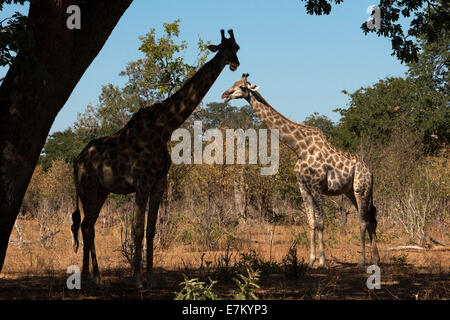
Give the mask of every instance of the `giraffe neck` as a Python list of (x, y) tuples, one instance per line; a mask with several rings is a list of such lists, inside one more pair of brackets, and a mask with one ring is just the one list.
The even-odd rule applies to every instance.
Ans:
[(251, 92), (246, 99), (254, 110), (261, 121), (270, 129), (279, 129), (279, 137), (282, 142), (290, 148), (298, 155), (300, 156), (303, 149), (305, 149), (300, 146), (304, 146), (306, 140), (307, 132), (310, 128), (294, 122), (288, 119), (276, 110), (257, 92)]
[(181, 125), (192, 113), (200, 103), (208, 91), (214, 83), (221, 72), (226, 65), (225, 59), (223, 59), (223, 55), (219, 52), (207, 63), (203, 66), (175, 93), (164, 101), (162, 103), (163, 107), (161, 110), (162, 121), (164, 124), (163, 135), (169, 138), (173, 131), (181, 126)]

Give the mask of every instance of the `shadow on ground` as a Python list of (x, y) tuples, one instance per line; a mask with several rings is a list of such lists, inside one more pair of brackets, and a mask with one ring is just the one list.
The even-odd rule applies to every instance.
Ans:
[[(449, 275), (448, 271), (431, 272), (421, 268), (415, 268), (411, 265), (381, 264), (381, 290), (369, 290), (366, 285), (367, 278), (371, 275), (351, 264), (334, 261), (329, 267), (321, 269), (309, 269), (297, 279), (288, 279), (284, 273), (277, 273), (263, 274), (260, 283), (261, 288), (257, 290), (257, 296), (261, 299), (449, 299)], [(67, 290), (66, 281), (69, 275), (65, 273), (35, 276), (18, 276), (8, 275), (0, 277), (0, 299), (48, 299), (52, 300), (71, 299), (173, 299), (176, 291), (181, 289), (180, 284), (183, 280), (183, 272), (159, 269), (155, 269), (155, 286), (150, 290), (137, 290), (133, 288), (129, 269), (106, 270), (102, 273), (104, 284), (103, 289), (91, 287), (79, 290)], [(215, 286), (220, 298), (231, 298), (230, 291), (237, 288), (233, 281), (225, 282), (221, 281)], [(199, 275), (199, 270), (192, 270), (188, 277), (200, 277), (207, 279), (210, 275), (214, 280), (214, 273)]]

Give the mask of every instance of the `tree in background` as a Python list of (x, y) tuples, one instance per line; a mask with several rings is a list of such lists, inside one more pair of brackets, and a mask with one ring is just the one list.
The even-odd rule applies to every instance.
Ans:
[[(20, 48), (26, 48), (30, 46), (32, 41), (32, 38), (30, 34), (26, 29), (26, 25), (27, 17), (17, 12), (11, 16), (0, 21), (0, 65), (2, 67), (11, 65), (16, 55)], [(11, 4), (11, 3), (23, 5), (28, 0), (0, 0), (0, 12), (3, 8), (4, 4)]]
[(185, 62), (184, 56), (189, 48), (188, 42), (179, 39), (180, 25), (179, 19), (171, 23), (163, 23), (164, 33), (158, 39), (154, 27), (145, 36), (140, 37), (141, 43), (139, 50), (144, 54), (144, 58), (128, 63), (126, 70), (121, 72), (120, 76), (125, 76), (129, 79), (123, 88), (109, 84), (102, 86), (102, 91), (99, 97), (99, 105), (88, 105), (85, 112), (78, 115), (78, 119), (72, 127), (60, 132), (56, 132), (50, 135), (44, 147), (40, 160), (40, 162), (46, 171), (54, 160), (63, 159), (69, 162), (76, 156), (87, 143), (93, 139), (112, 134), (119, 130), (126, 124), (133, 114), (141, 108), (166, 98), (182, 86), (184, 82), (188, 79), (205, 63), (208, 53), (206, 49), (207, 43), (200, 39), (197, 44), (198, 48), (197, 61), (191, 64)]
[(350, 97), (349, 108), (338, 108), (334, 111), (341, 113), (341, 119), (339, 125), (338, 134), (343, 137), (338, 140), (345, 142), (343, 148), (353, 151), (364, 141), (380, 146), (384, 145), (389, 141), (394, 129), (401, 125), (413, 131), (418, 136), (425, 147), (424, 152), (432, 153), (449, 144), (450, 132), (450, 117), (448, 105), (448, 94), (449, 90), (448, 81), (448, 55), (449, 39), (447, 30), (441, 30), (440, 38), (443, 42), (427, 44), (422, 40), (422, 51), (418, 56), (417, 62), (407, 64), (409, 68), (405, 78), (395, 77), (388, 77), (369, 87), (359, 89), (352, 93), (342, 91)]
[(70, 128), (63, 131), (59, 131), (52, 134), (48, 137), (46, 144), (45, 144), (38, 162), (42, 167), (43, 170), (46, 171), (52, 166), (53, 161), (59, 160), (63, 160), (68, 163), (71, 163), (73, 158), (81, 151), (84, 146), (83, 140)]
[(86, 112), (78, 116), (73, 128), (74, 132), (86, 143), (95, 138), (112, 134), (120, 129), (126, 124), (133, 114), (143, 107), (151, 105), (168, 97), (181, 87), (205, 62), (209, 53), (207, 49), (208, 43), (199, 38), (197, 45), (197, 61), (190, 64), (185, 61), (184, 56), (188, 51), (189, 47), (188, 43), (184, 40), (179, 39), (180, 27), (180, 19), (170, 23), (163, 23), (164, 34), (158, 38), (154, 27), (144, 36), (139, 38), (141, 42), (139, 49), (145, 57), (136, 61), (129, 62), (125, 70), (119, 74), (128, 78), (127, 84), (122, 88), (109, 84), (103, 86), (97, 106), (88, 106)]
[(448, 30), (442, 29), (442, 41), (429, 44), (420, 37), (417, 42), (421, 45), (422, 50), (418, 57), (417, 62), (411, 63), (408, 64), (409, 69), (407, 73), (408, 77), (418, 82), (422, 82), (432, 90), (444, 93), (447, 95), (450, 93), (450, 85), (448, 81), (449, 57), (450, 42), (449, 37)]
[(222, 127), (227, 128), (243, 128), (241, 129), (256, 128), (263, 125), (251, 107), (247, 105), (240, 108), (235, 107), (223, 102), (212, 102), (207, 104), (206, 108), (202, 108), (198, 113), (199, 117), (202, 119), (205, 129)]
[(333, 132), (335, 128), (335, 124), (327, 117), (325, 115), (321, 115), (317, 112), (313, 112), (310, 116), (306, 117), (303, 123), (308, 126), (316, 127), (322, 130), (322, 131), (328, 139), (332, 139)]

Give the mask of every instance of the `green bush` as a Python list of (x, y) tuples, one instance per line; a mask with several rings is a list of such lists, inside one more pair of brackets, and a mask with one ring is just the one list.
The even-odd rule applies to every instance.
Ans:
[(213, 291), (213, 287), (217, 282), (210, 279), (209, 277), (209, 285), (206, 285), (206, 282), (201, 282), (198, 278), (188, 279), (186, 275), (182, 275), (184, 276), (184, 281), (179, 284), (184, 286), (180, 292), (175, 292), (176, 294), (175, 300), (218, 300), (217, 294)]
[(250, 267), (247, 271), (247, 276), (240, 274), (238, 276), (240, 280), (236, 278), (234, 280), (237, 285), (238, 285), (239, 289), (238, 291), (232, 291), (233, 296), (235, 300), (256, 300), (258, 299), (254, 291), (256, 287), (257, 288), (261, 288), (258, 284), (259, 279), (261, 271), (257, 270), (253, 271)]
[(263, 261), (259, 256), (254, 249), (251, 249), (249, 253), (241, 253), (241, 259), (235, 265), (235, 270), (239, 273), (243, 273), (246, 269), (255, 270), (260, 270), (263, 274), (267, 274), (281, 272), (282, 268), (280, 264), (274, 261)]

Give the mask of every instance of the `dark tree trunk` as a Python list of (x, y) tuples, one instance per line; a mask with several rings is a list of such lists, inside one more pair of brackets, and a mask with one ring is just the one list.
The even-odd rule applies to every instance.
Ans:
[[(29, 49), (19, 52), (0, 87), (0, 272), (3, 266), (10, 234), (37, 161), (55, 117), (64, 105), (80, 78), (99, 52), (112, 31), (132, 0), (97, 0), (93, 1), (73, 0), (43, 0), (39, 1), (31, 1), (28, 18), (27, 27), (34, 40), (34, 46)], [(66, 20), (70, 15), (66, 13), (67, 7), (74, 4), (81, 8), (81, 30), (69, 30), (66, 26)]]

